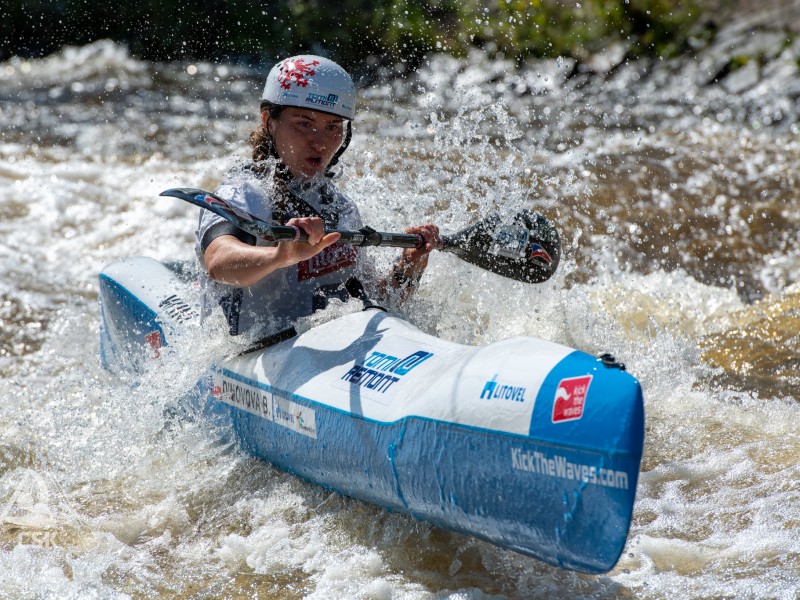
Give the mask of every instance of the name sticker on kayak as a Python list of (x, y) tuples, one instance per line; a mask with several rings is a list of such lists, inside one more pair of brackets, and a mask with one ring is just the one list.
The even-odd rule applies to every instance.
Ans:
[(224, 376), (218, 373), (214, 373), (213, 377), (211, 393), (214, 398), (229, 405), (266, 419), (272, 421), (272, 393)]
[(373, 349), (363, 360), (357, 361), (345, 372), (338, 379), (333, 385), (339, 389), (350, 392), (357, 388), (362, 397), (368, 398), (382, 404), (388, 404), (395, 394), (399, 384), (405, 379), (412, 377), (411, 372), (435, 354), (408, 340), (395, 340), (391, 347)]
[(213, 379), (211, 393), (214, 398), (229, 405), (266, 419), (293, 431), (316, 439), (316, 415), (314, 409), (280, 397), (270, 391), (246, 384), (215, 372)]

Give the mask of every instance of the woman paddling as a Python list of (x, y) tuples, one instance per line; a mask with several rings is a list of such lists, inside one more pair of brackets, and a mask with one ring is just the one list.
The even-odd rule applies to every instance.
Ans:
[[(349, 144), (355, 110), (355, 87), (349, 74), (335, 62), (319, 56), (303, 55), (282, 60), (270, 70), (261, 100), (261, 126), (250, 135), (254, 161), (231, 174), (215, 192), (230, 203), (268, 222), (296, 227), (308, 233), (308, 241), (271, 244), (248, 234), (210, 211), (201, 211), (196, 247), (200, 264), (204, 266), (204, 308), (207, 312), (217, 303), (223, 308), (231, 334), (261, 337), (287, 330), (295, 320), (326, 306), (330, 298), (345, 300), (352, 295), (366, 300), (359, 278), (370, 275), (357, 247), (337, 244), (339, 233), (325, 234), (325, 228), (357, 230), (363, 227), (357, 206), (333, 185), (331, 169)], [(384, 283), (396, 288), (409, 287), (418, 281), (427, 265), (428, 253), (435, 247), (439, 233), (437, 226), (428, 224), (405, 230), (422, 236), (426, 243), (418, 249), (405, 249)]]

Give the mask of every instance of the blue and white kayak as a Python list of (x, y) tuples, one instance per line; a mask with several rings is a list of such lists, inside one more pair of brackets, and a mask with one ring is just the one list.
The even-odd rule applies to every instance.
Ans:
[[(557, 566), (588, 573), (604, 573), (613, 568), (624, 548), (630, 524), (643, 447), (644, 413), (640, 384), (616, 363), (559, 344), (524, 336), (476, 348), (429, 336), (402, 319), (374, 308), (335, 319), (272, 346), (220, 361), (200, 388), (229, 419), (245, 451), (314, 483), (448, 529), (478, 537)], [(102, 357), (106, 366), (136, 370), (151, 353), (152, 348), (181, 344), (181, 330), (199, 317), (175, 271), (152, 259), (134, 258), (111, 263), (100, 275)]]

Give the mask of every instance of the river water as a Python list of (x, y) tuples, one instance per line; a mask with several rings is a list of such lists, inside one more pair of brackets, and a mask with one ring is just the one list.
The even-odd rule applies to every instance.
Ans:
[[(197, 209), (157, 194), (172, 186), (214, 187), (231, 165), (247, 155), (244, 140), (254, 125), (264, 70), (231, 65), (139, 62), (118, 45), (103, 42), (36, 60), (12, 59), (0, 68), (0, 597), (210, 597), (415, 599), (586, 598), (797, 598), (800, 593), (800, 213), (798, 205), (799, 48), (784, 43), (768, 63), (740, 69), (720, 83), (708, 83), (714, 57), (630, 64), (601, 77), (573, 72), (569, 61), (541, 61), (520, 67), (476, 54), (460, 61), (440, 55), (406, 79), (373, 78), (362, 87), (355, 138), (343, 161), (342, 187), (360, 204), (366, 223), (388, 231), (431, 219), (452, 232), (491, 211), (540, 210), (560, 228), (566, 255), (555, 278), (532, 287), (483, 273), (445, 254), (434, 255), (417, 296), (400, 310), (420, 328), (460, 343), (482, 344), (521, 334), (550, 339), (596, 354), (610, 350), (641, 381), (646, 405), (646, 444), (629, 543), (616, 569), (603, 577), (576, 574), (325, 491), (242, 454), (227, 432), (182, 412), (180, 399), (228, 342), (209, 334), (137, 381), (117, 378), (99, 366), (97, 274), (111, 260), (138, 254), (165, 260), (191, 258)], [(388, 266), (394, 251), (379, 249), (374, 260)]]

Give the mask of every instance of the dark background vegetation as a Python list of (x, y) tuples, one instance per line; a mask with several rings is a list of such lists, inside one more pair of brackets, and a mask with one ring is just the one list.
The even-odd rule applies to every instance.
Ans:
[(82, 45), (105, 37), (126, 44), (133, 55), (148, 60), (198, 59), (243, 62), (270, 61), (290, 53), (309, 51), (330, 55), (346, 65), (407, 63), (413, 68), (427, 53), (437, 51), (460, 55), (475, 47), (521, 60), (529, 56), (568, 56), (580, 60), (613, 42), (624, 42), (632, 56), (670, 56), (691, 51), (693, 42), (713, 35), (715, 25), (707, 9), (694, 0), (585, 0), (566, 2), (551, 0), (309, 0), (118, 0), (114, 2), (91, 0), (4, 0), (0, 5), (0, 61), (13, 56), (38, 57), (60, 49), (63, 45)]

